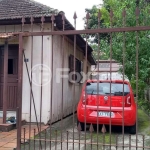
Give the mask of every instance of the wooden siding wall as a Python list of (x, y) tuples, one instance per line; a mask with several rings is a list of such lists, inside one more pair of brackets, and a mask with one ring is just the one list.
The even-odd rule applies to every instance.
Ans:
[[(47, 85), (42, 87), (42, 119), (41, 121), (45, 123), (46, 124), (50, 119), (53, 123), (54, 122), (60, 119), (62, 114), (61, 106), (62, 104), (62, 82), (58, 83), (56, 83), (56, 68), (62, 68), (62, 36), (54, 36), (53, 45), (54, 45), (53, 50), (53, 63), (54, 67), (53, 74), (53, 86), (52, 109), (52, 118), (50, 118), (51, 106), (50, 107), (51, 98), (51, 82)], [(73, 84), (68, 81), (68, 79), (64, 79), (63, 84), (63, 96), (64, 94), (63, 101), (64, 105), (63, 106), (63, 117), (64, 117), (72, 113), (73, 113), (73, 105), (75, 105), (75, 109), (76, 111), (76, 107), (79, 100), (82, 84), (77, 83), (75, 86), (75, 95), (74, 92), (74, 88)], [(23, 80), (22, 109), (22, 119), (25, 119), (26, 121), (30, 121), (30, 96), (31, 98), (29, 79), (27, 73), (27, 69), (25, 63), (23, 63)], [(43, 64), (47, 66), (51, 69), (52, 40), (52, 36), (44, 36), (43, 39), (43, 59)], [(33, 37), (33, 67), (36, 65), (41, 64), (41, 58), (42, 40), (42, 36), (37, 36), (39, 37)], [(24, 50), (26, 57), (29, 61), (27, 63), (28, 70), (31, 71), (31, 61), (32, 61), (31, 57), (32, 45), (32, 37), (25, 37), (23, 41)], [(68, 63), (70, 53), (71, 54), (73, 54), (73, 48), (74, 50), (73, 42), (66, 37), (65, 36), (64, 49), (64, 68), (68, 68)], [(38, 121), (40, 120), (40, 110), (41, 87), (33, 84), (32, 87), (35, 103), (35, 105), (37, 113)], [(21, 26), (17, 25), (18, 26), (13, 26), (2, 27), (0, 28), (0, 32), (3, 31), (11, 32), (16, 31), (21, 31)], [(84, 71), (85, 72), (86, 65), (85, 63), (85, 58), (80, 48), (77, 47), (76, 54), (76, 58), (82, 61), (83, 61)], [(33, 105), (33, 101), (32, 99), (31, 108), (31, 122), (36, 122), (35, 115), (35, 111)], [(51, 29), (51, 25), (49, 24), (44, 24), (44, 31), (50, 31)], [(40, 31), (41, 27), (37, 24), (36, 23), (33, 27), (33, 31)], [(31, 30), (30, 25), (25, 25), (24, 27), (24, 31), (29, 31)], [(18, 43), (18, 39), (17, 39), (10, 41), (10, 44), (16, 44)], [(2, 40), (0, 40), (0, 44), (2, 44), (5, 42)], [(14, 92), (10, 87), (10, 92)], [(90, 68), (90, 64), (86, 64), (89, 66), (88, 68)], [(0, 89), (2, 88), (1, 86)]]

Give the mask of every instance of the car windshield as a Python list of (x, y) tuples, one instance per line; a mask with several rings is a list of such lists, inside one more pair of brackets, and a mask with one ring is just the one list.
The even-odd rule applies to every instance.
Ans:
[(105, 95), (111, 95), (109, 94), (116, 96), (121, 96), (125, 95), (124, 96), (128, 94), (129, 92), (130, 94), (129, 86), (126, 84), (121, 83), (117, 83), (101, 82), (103, 83), (99, 82), (101, 83), (88, 82), (86, 85), (86, 89), (85, 90), (87, 94), (92, 95), (98, 95), (96, 94)]

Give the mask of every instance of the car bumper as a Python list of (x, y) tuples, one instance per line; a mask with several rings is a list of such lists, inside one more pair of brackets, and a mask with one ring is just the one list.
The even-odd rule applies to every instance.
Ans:
[[(98, 109), (90, 108), (87, 105), (86, 109), (85, 107), (80, 108), (82, 109), (77, 110), (77, 116), (79, 121), (82, 122), (86, 122), (88, 124), (92, 123), (93, 124), (101, 124), (110, 125), (108, 124), (121, 126), (123, 125), (126, 126), (131, 126), (135, 124), (136, 120), (136, 110), (132, 107), (130, 107), (124, 108), (124, 112), (122, 107), (115, 108), (105, 107), (98, 107)], [(114, 116), (112, 117), (103, 117), (98, 115), (99, 110), (100, 111), (106, 112), (110, 112), (110, 111), (114, 113)]]

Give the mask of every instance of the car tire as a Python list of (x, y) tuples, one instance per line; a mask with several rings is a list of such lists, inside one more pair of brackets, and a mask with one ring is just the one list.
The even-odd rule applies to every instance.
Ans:
[(81, 131), (84, 131), (85, 129), (85, 124), (81, 122), (80, 122), (77, 120), (77, 129), (79, 124), (80, 123), (81, 129)]
[(129, 127), (129, 133), (132, 134), (136, 134), (136, 122), (135, 125)]

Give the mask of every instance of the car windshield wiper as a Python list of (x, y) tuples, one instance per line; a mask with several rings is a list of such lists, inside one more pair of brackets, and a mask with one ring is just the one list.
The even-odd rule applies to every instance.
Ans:
[(113, 93), (104, 93), (107, 94), (115, 94)]
[(114, 95), (117, 96), (123, 96), (123, 95), (125, 96), (130, 93), (128, 92), (124, 92), (118, 91), (120, 92), (115, 92)]
[(94, 90), (91, 91), (93, 92), (87, 92), (88, 95), (93, 95)]
[(94, 91), (94, 89), (91, 93), (92, 96)]

